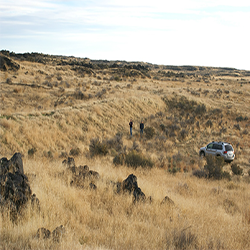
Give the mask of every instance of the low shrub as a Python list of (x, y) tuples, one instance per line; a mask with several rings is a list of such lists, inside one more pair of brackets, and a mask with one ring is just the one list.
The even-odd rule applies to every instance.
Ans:
[(143, 167), (147, 167), (152, 168), (154, 164), (151, 159), (147, 158), (140, 154), (135, 151), (132, 151), (128, 153), (125, 158), (125, 164), (130, 167), (136, 168), (140, 166)]
[(118, 133), (113, 137), (115, 138), (108, 139), (107, 138), (106, 143), (109, 149), (113, 149), (117, 152), (120, 152), (123, 148), (123, 142), (122, 138), (123, 134), (119, 133)]
[(199, 178), (207, 178), (208, 176), (208, 171), (205, 169), (197, 169), (193, 171), (193, 175)]
[(186, 228), (182, 230), (177, 230), (176, 228), (173, 232), (173, 243), (175, 248), (173, 249), (197, 249), (198, 240), (196, 235), (192, 233), (188, 230), (186, 230), (190, 228)]
[(224, 174), (223, 169), (224, 163), (225, 165), (224, 158), (222, 157), (217, 157), (209, 155), (207, 157), (206, 155), (206, 160), (207, 164), (203, 167), (208, 171), (208, 178), (218, 179), (222, 179), (224, 177), (223, 174)]
[(12, 84), (12, 79), (11, 78), (7, 78), (6, 81), (7, 84)]
[(173, 98), (170, 100), (166, 97), (163, 98), (163, 99), (170, 110), (175, 109), (179, 110), (180, 111), (191, 112), (195, 111), (197, 106), (197, 102), (192, 100), (191, 101), (189, 100), (184, 96), (177, 97), (177, 96)]
[(89, 149), (91, 157), (98, 155), (105, 155), (103, 156), (107, 155), (108, 151), (108, 147), (106, 143), (100, 142), (99, 138), (93, 138), (95, 139), (91, 139), (89, 147)]
[(205, 125), (207, 126), (205, 127), (210, 127), (210, 129), (213, 125), (212, 121), (210, 120), (208, 120)]
[(231, 165), (231, 169), (234, 175), (242, 175), (243, 173), (243, 169), (241, 167), (234, 163), (234, 164)]
[(126, 154), (122, 153), (118, 154), (114, 157), (113, 162), (116, 166), (119, 165), (124, 165), (125, 164)]
[(77, 156), (81, 153), (79, 148), (77, 146), (76, 148), (72, 148), (69, 153), (69, 155), (73, 156)]
[(200, 115), (201, 115), (205, 114), (207, 110), (206, 111), (206, 106), (204, 104), (200, 104), (196, 107), (195, 112), (195, 114)]
[(154, 137), (155, 133), (155, 129), (152, 127), (146, 127), (144, 130), (145, 135), (146, 139), (152, 139)]
[(231, 176), (229, 172), (225, 171), (223, 171), (222, 176), (223, 179), (228, 179), (226, 180), (231, 181)]
[(44, 157), (48, 158), (49, 159), (53, 159), (53, 155), (52, 151), (48, 150), (50, 151), (44, 151), (43, 153)]
[(241, 116), (237, 117), (236, 116), (236, 121), (239, 122), (243, 121), (243, 117)]
[(160, 127), (162, 131), (165, 131), (166, 130), (166, 126), (164, 124), (160, 124)]
[(37, 152), (36, 148), (32, 148), (28, 150), (28, 157), (33, 157), (36, 152)]
[(184, 129), (183, 128), (180, 132), (180, 139), (184, 140), (188, 135), (188, 131)]
[(178, 172), (180, 172), (181, 169), (178, 167), (178, 169), (175, 165), (174, 167), (168, 169), (168, 172), (174, 175)]

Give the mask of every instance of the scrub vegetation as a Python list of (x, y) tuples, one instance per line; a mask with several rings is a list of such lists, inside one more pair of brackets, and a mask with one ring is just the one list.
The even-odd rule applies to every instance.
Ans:
[[(28, 202), (18, 219), (13, 221), (10, 213), (0, 213), (0, 249), (250, 249), (250, 215), (250, 132), (250, 72), (234, 69), (191, 66), (168, 66), (137, 62), (91, 60), (81, 58), (45, 55), (38, 53), (17, 54), (9, 51), (1, 51), (0, 92), (0, 158), (5, 157), (10, 159), (16, 151), (22, 154), (24, 173), (28, 178), (32, 191), (40, 201), (40, 209), (35, 211)], [(235, 149), (236, 158), (230, 165), (213, 158), (202, 159), (198, 156), (199, 148), (214, 140), (230, 142)], [(98, 172), (99, 178), (87, 184), (72, 185), (72, 174), (62, 162), (69, 157), (73, 158), (77, 167), (87, 165), (94, 172)], [(119, 184), (131, 174), (135, 174), (139, 186), (146, 198), (135, 203), (132, 194), (117, 192)], [(60, 241), (35, 237), (39, 228), (45, 228), (52, 231), (60, 225), (64, 225), (65, 231)], [(129, 122), (132, 118), (134, 124), (132, 138), (129, 132)], [(139, 125), (143, 119), (145, 127), (143, 135), (140, 134)]]

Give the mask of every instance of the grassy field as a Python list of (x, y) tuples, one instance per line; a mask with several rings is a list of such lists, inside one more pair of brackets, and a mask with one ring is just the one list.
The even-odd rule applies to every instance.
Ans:
[[(185, 66), (181, 67), (155, 65), (139, 62), (111, 62), (69, 57), (29, 54), (29, 57), (12, 53), (7, 55), (21, 67), (15, 71), (9, 66), (8, 70), (0, 71), (1, 102), (0, 117), (0, 157), (10, 158), (16, 152), (21, 152), (23, 159), (24, 171), (29, 180), (32, 191), (40, 200), (41, 212), (33, 211), (29, 204), (19, 220), (13, 224), (6, 214), (0, 216), (0, 249), (250, 249), (250, 193), (249, 189), (250, 177), (250, 136), (249, 132), (250, 116), (250, 72), (234, 69)], [(236, 157), (233, 163), (243, 169), (243, 175), (232, 174), (231, 164), (226, 164), (222, 169), (230, 174), (230, 178), (217, 180), (195, 177), (192, 172), (202, 170), (207, 162), (198, 156), (199, 148), (213, 140), (230, 142), (235, 149)], [(98, 172), (101, 176), (95, 183), (97, 189), (73, 187), (70, 183), (72, 177), (61, 162), (69, 156), (74, 158), (77, 166), (88, 165), (90, 169)], [(116, 194), (114, 183), (123, 181), (132, 173), (137, 176), (138, 185), (147, 197), (146, 201), (134, 204), (130, 194)], [(38, 228), (44, 227), (52, 231), (61, 224), (65, 227), (65, 233), (59, 243), (50, 239), (40, 240), (35, 237)], [(133, 167), (129, 166), (135, 159), (126, 162), (127, 158), (121, 158), (133, 154), (145, 159), (154, 165)], [(144, 136), (140, 137), (139, 124), (142, 119), (145, 124)], [(133, 137), (129, 135), (129, 120), (134, 120)], [(174, 204), (161, 204), (166, 195), (172, 200)], [(119, 165), (114, 164), (114, 159), (124, 159)]]

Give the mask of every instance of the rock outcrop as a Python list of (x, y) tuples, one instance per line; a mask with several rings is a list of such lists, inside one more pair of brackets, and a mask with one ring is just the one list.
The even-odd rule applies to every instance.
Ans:
[(11, 59), (6, 56), (5, 56), (1, 54), (0, 55), (0, 70), (5, 70), (3, 71), (11, 70), (15, 71), (19, 70), (20, 66), (20, 65), (15, 62)]
[(44, 240), (51, 239), (55, 242), (57, 242), (59, 243), (63, 237), (65, 233), (65, 227), (62, 225), (61, 225), (57, 227), (51, 232), (50, 230), (43, 227), (39, 228), (36, 233), (35, 238)]
[(117, 189), (117, 193), (126, 192), (127, 192), (133, 196), (133, 203), (139, 202), (140, 201), (144, 201), (146, 200), (146, 196), (145, 195), (139, 187), (138, 188), (137, 178), (135, 175), (131, 174), (121, 183), (117, 183), (116, 185)]
[(66, 171), (71, 174), (72, 177), (69, 185), (81, 188), (85, 188), (88, 187), (92, 189), (96, 189), (97, 187), (95, 183), (100, 177), (99, 173), (95, 171), (88, 169), (90, 168), (86, 165), (79, 165), (78, 168), (75, 164), (75, 162), (74, 158), (70, 157), (67, 158), (69, 159), (66, 159), (61, 163), (66, 166)]
[(15, 153), (9, 161), (7, 158), (1, 158), (0, 161), (0, 208), (2, 212), (10, 211), (9, 212), (12, 220), (15, 220), (20, 213), (22, 209), (26, 204), (30, 199), (32, 203), (37, 208), (39, 208), (39, 201), (35, 194), (32, 195), (32, 193), (29, 182), (27, 177), (24, 173), (23, 166), (22, 157), (20, 153)]

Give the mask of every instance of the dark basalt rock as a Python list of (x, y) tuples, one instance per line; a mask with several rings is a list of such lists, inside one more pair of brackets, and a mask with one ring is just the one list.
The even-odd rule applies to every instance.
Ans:
[(165, 196), (161, 203), (162, 206), (163, 204), (171, 207), (174, 207), (175, 205), (174, 201), (167, 196)]
[(0, 55), (0, 70), (5, 70), (3, 71), (11, 70), (16, 71), (20, 69), (20, 65), (15, 62), (11, 59), (6, 56), (5, 56), (1, 54)]
[(122, 182), (122, 190), (125, 191), (129, 192), (131, 194), (134, 190), (138, 188), (137, 179), (137, 177), (135, 175), (131, 174)]
[(131, 174), (120, 184), (119, 182), (117, 185), (117, 191), (119, 194), (121, 188), (123, 192), (128, 192), (128, 193), (133, 195), (133, 203), (139, 202), (140, 201), (144, 201), (146, 200), (146, 196), (145, 195), (139, 187), (138, 188), (137, 178), (135, 175)]
[(75, 164), (75, 162), (74, 158), (70, 157), (67, 158), (69, 159), (65, 159), (62, 163), (63, 165), (67, 166), (66, 171), (71, 174), (72, 177), (71, 178), (70, 185), (75, 187), (82, 188), (88, 187), (89, 188), (94, 190), (98, 188), (97, 187), (95, 183), (95, 181), (99, 179), (100, 177), (99, 173), (95, 171), (88, 169), (90, 168), (86, 165), (79, 165), (78, 168)]
[(36, 233), (35, 238), (44, 240), (51, 239), (51, 237), (54, 242), (60, 242), (62, 238), (65, 233), (65, 229), (63, 225), (61, 225), (57, 227), (51, 232), (50, 230), (43, 227), (39, 228)]
[(20, 153), (15, 153), (9, 161), (6, 157), (0, 159), (0, 209), (3, 213), (9, 211), (12, 220), (15, 220), (30, 199), (31, 203), (36, 204), (37, 207), (39, 203), (38, 197), (37, 199), (35, 195), (31, 196), (32, 192), (30, 186), (27, 176), (24, 173), (23, 166), (22, 157)]

